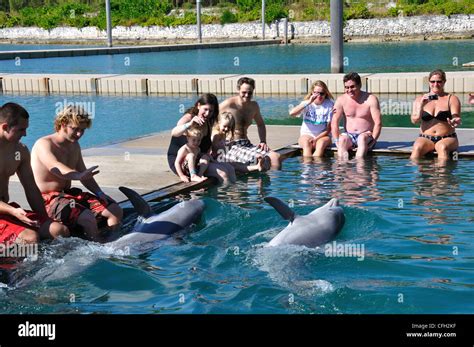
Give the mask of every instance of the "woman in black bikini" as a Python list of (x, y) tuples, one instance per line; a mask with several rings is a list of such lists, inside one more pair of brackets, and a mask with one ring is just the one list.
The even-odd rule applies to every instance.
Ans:
[(444, 71), (440, 70), (433, 70), (429, 76), (430, 92), (422, 96), (416, 98), (413, 105), (413, 112), (411, 116), (412, 123), (416, 124), (421, 121), (420, 133), (418, 138), (414, 144), (411, 159), (417, 159), (434, 150), (436, 150), (439, 159), (448, 159), (450, 153), (456, 150), (459, 145), (455, 129), (461, 124), (460, 109), (460, 101), (456, 96), (445, 92), (444, 87), (446, 80), (446, 75)]
[[(202, 130), (203, 137), (200, 144), (201, 153), (208, 153), (211, 146), (211, 134), (212, 128), (217, 118), (219, 111), (219, 105), (216, 96), (212, 94), (203, 94), (196, 102), (194, 106), (187, 110), (172, 130), (172, 136), (168, 150), (167, 156), (170, 169), (176, 174), (175, 163), (178, 151), (187, 141), (185, 134), (186, 130), (193, 125), (198, 127)], [(222, 163), (214, 161), (211, 162), (209, 156), (202, 156), (209, 160), (207, 169), (203, 175), (207, 177), (215, 177), (221, 183), (231, 183), (235, 182), (235, 171), (231, 165), (227, 163)]]

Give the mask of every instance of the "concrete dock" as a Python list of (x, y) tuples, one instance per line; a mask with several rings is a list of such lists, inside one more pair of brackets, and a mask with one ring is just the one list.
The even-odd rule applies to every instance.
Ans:
[(185, 50), (223, 48), (280, 44), (282, 39), (270, 39), (268, 40), (248, 40), (224, 42), (201, 43), (187, 44), (163, 45), (130, 46), (108, 47), (74, 48), (39, 50), (28, 50), (8, 51), (0, 52), (0, 60), (31, 59), (44, 58), (67, 57), (87, 56), (96, 55), (129, 54)]
[[(256, 83), (255, 95), (302, 95), (307, 93), (314, 81), (321, 80), (327, 84), (330, 91), (336, 94), (344, 93), (343, 78), (344, 74), (243, 74), (173, 75), (150, 74), (148, 75), (118, 74), (20, 74), (4, 73), (0, 72), (0, 93), (73, 94), (112, 95), (177, 95), (211, 93), (218, 95), (234, 94), (238, 79), (245, 76), (255, 79)], [(428, 89), (428, 72), (404, 72), (402, 73), (361, 73), (362, 89), (372, 93), (381, 94), (412, 94), (426, 93)], [(474, 89), (474, 71), (447, 72), (447, 82), (445, 88), (448, 92), (457, 93), (472, 93)]]
[[(126, 199), (118, 190), (118, 186), (127, 186), (143, 194), (180, 182), (179, 178), (172, 173), (168, 166), (166, 154), (170, 139), (170, 132), (168, 131), (111, 145), (97, 147), (83, 150), (84, 159), (87, 167), (99, 165), (100, 173), (95, 178), (107, 194), (119, 201)], [(407, 157), (411, 151), (412, 145), (420, 130), (412, 128), (384, 128), (374, 151), (375, 155), (384, 155), (389, 154)], [(272, 149), (284, 148), (288, 151), (298, 152), (296, 144), (301, 126), (283, 126), (273, 125), (267, 127), (267, 142)], [(458, 152), (459, 159), (469, 158), (474, 159), (474, 129), (456, 129), (461, 145)], [(17, 177), (13, 176), (10, 182), (10, 200), (18, 202), (23, 206), (28, 206), (22, 189)], [(258, 143), (258, 136), (256, 126), (252, 125), (249, 130), (249, 137), (253, 143)]]

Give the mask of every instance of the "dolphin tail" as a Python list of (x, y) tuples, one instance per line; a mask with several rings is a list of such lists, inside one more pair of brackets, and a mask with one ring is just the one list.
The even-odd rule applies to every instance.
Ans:
[(135, 210), (140, 216), (147, 217), (151, 215), (152, 211), (150, 205), (135, 191), (131, 189), (126, 187), (120, 186), (119, 189), (130, 201), (132, 204)]
[(263, 199), (272, 206), (285, 220), (289, 220), (291, 223), (295, 219), (296, 215), (294, 211), (285, 203), (279, 199), (274, 197), (267, 197)]

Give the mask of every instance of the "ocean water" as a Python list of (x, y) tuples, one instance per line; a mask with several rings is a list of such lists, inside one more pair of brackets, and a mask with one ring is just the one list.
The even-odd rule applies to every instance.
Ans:
[[(0, 73), (85, 73), (104, 74), (268, 74), (309, 74), (330, 72), (330, 44), (313, 44), (311, 45), (275, 45), (267, 46), (190, 50), (165, 52), (59, 58), (8, 60), (0, 61)], [(423, 41), (380, 43), (345, 43), (343, 55), (345, 71), (353, 71), (373, 73), (380, 72), (429, 71), (439, 68), (449, 71), (463, 71), (462, 64), (472, 61), (474, 54), (474, 44), (472, 40), (449, 40), (447, 41)], [(45, 49), (51, 48), (45, 45)]]
[[(12, 276), (12, 283), (0, 287), (0, 313), (247, 313), (306, 314), (387, 313), (474, 313), (472, 294), (474, 286), (474, 185), (471, 174), (474, 169), (474, 161), (465, 159), (447, 163), (424, 159), (416, 164), (403, 157), (376, 156), (363, 161), (351, 160), (341, 163), (334, 158), (305, 162), (299, 157), (286, 160), (281, 171), (271, 171), (267, 174), (241, 177), (235, 185), (228, 187), (215, 187), (191, 195), (204, 199), (206, 207), (202, 220), (179, 236), (156, 244), (156, 248), (142, 254), (128, 255), (97, 244), (77, 239), (66, 239), (42, 246), (38, 260), (24, 261)], [(323, 248), (311, 249), (297, 246), (263, 247), (288, 224), (262, 199), (267, 196), (275, 196), (291, 204), (298, 214), (307, 214), (333, 197), (340, 198), (346, 217), (346, 224), (335, 241), (343, 245), (357, 245), (365, 251), (352, 258), (349, 254), (329, 258)], [(131, 215), (124, 228), (128, 230), (134, 223)]]

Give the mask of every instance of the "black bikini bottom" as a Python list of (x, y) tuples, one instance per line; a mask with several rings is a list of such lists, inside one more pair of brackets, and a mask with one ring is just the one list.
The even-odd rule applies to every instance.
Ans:
[(419, 134), (419, 138), (420, 137), (426, 138), (430, 140), (435, 144), (441, 140), (445, 138), (450, 138), (452, 137), (457, 138), (457, 134), (455, 133), (451, 133), (453, 134), (442, 136), (434, 136), (422, 134)]

